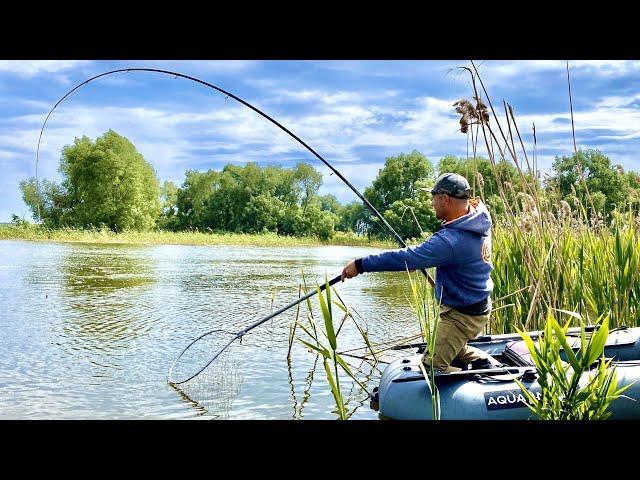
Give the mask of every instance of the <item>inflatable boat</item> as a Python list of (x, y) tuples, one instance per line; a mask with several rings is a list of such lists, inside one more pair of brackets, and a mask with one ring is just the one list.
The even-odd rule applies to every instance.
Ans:
[[(487, 335), (470, 340), (469, 344), (486, 352), (496, 360), (494, 368), (472, 369), (468, 367), (458, 372), (436, 374), (435, 381), (440, 397), (441, 419), (472, 420), (522, 420), (535, 418), (526, 405), (526, 400), (514, 377), (535, 395), (540, 392), (535, 366), (521, 337), (517, 334)], [(405, 420), (429, 420), (433, 418), (430, 385), (425, 379), (419, 365), (425, 344), (414, 344), (406, 347), (417, 349), (411, 355), (393, 362), (384, 370), (379, 385), (371, 395), (371, 407), (379, 411), (380, 418)], [(617, 368), (618, 388), (631, 385), (624, 393), (625, 397), (618, 398), (610, 404), (611, 419), (640, 419), (640, 327), (615, 329), (610, 331), (604, 351), (605, 357), (613, 359)], [(576, 352), (580, 344), (580, 329), (569, 329), (569, 338), (573, 339), (572, 347)], [(541, 332), (530, 332), (534, 342)]]

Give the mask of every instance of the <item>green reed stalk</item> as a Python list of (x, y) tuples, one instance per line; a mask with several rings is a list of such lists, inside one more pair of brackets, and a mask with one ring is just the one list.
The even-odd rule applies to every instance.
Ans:
[[(358, 384), (361, 388), (369, 393), (365, 385), (358, 379), (349, 366), (338, 352), (338, 333), (334, 327), (334, 312), (332, 306), (337, 306), (344, 314), (340, 321), (341, 325), (349, 317), (357, 324), (348, 308), (336, 293), (337, 300), (332, 298), (332, 289), (329, 285), (329, 279), (325, 277), (326, 287), (324, 294), (317, 285), (317, 299), (322, 315), (324, 328), (320, 328), (313, 316), (311, 301), (307, 299), (309, 328), (300, 322), (298, 326), (308, 335), (309, 341), (296, 336), (301, 343), (310, 349), (322, 355), (324, 368), (329, 386), (335, 401), (339, 419), (346, 420), (350, 416), (346, 406), (340, 383), (340, 371), (344, 372)], [(357, 331), (364, 332), (359, 325)], [(368, 345), (368, 337), (364, 340)]]
[(433, 354), (435, 348), (439, 318), (440, 303), (435, 296), (435, 291), (428, 283), (425, 277), (416, 273), (414, 278), (409, 270), (407, 270), (412, 295), (410, 302), (416, 315), (421, 331), (423, 339), (426, 345), (427, 357), (430, 361), (430, 367), (428, 373), (422, 362), (418, 363), (427, 383), (431, 395), (432, 417), (435, 421), (441, 419), (441, 413), (439, 392), (435, 380), (435, 371), (433, 363)]
[[(579, 351), (575, 354), (567, 338), (567, 332), (570, 322), (561, 327), (553, 314), (549, 311), (543, 333), (536, 344), (526, 331), (517, 330), (525, 341), (535, 365), (541, 390), (539, 396), (530, 392), (519, 380), (515, 380), (528, 400), (527, 405), (536, 418), (542, 420), (603, 420), (610, 416), (609, 407), (631, 384), (618, 389), (616, 368), (611, 361), (604, 358), (604, 348), (609, 332), (609, 315), (603, 315), (595, 322), (598, 327), (587, 341), (584, 325), (581, 321), (581, 339)], [(560, 354), (562, 350), (565, 354), (567, 361), (563, 361)], [(579, 316), (574, 312), (567, 312), (574, 316)]]

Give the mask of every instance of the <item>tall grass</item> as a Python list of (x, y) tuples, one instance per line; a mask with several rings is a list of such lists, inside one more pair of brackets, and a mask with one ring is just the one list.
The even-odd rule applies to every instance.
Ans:
[(524, 231), (499, 225), (494, 229), (493, 246), (493, 262), (494, 298), (506, 297), (504, 303), (513, 305), (493, 311), (490, 326), (491, 333), (513, 332), (515, 328), (526, 330), (538, 330), (542, 328), (546, 309), (553, 308), (574, 311), (591, 318), (597, 318), (600, 313), (611, 311), (610, 324), (615, 327), (640, 325), (640, 312), (638, 308), (640, 297), (640, 284), (638, 276), (640, 265), (640, 236), (631, 215), (619, 215), (611, 228), (594, 229), (574, 218), (572, 223), (545, 222), (540, 235), (531, 235)]
[(275, 233), (259, 234), (221, 233), (190, 231), (175, 232), (160, 230), (141, 232), (132, 231), (115, 233), (107, 228), (82, 229), (70, 228), (50, 229), (36, 224), (26, 224), (22, 225), (0, 225), (0, 240), (17, 240), (90, 243), (149, 244), (211, 245), (257, 246), (274, 247), (330, 245), (353, 246), (396, 247), (395, 243), (391, 241), (370, 240), (365, 236), (359, 236), (353, 233), (337, 232), (331, 240), (323, 241), (314, 237), (304, 237), (280, 236)]

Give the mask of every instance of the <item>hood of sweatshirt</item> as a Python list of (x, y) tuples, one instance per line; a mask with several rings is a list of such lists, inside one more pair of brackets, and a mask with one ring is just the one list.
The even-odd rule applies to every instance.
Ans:
[(492, 225), (492, 220), (489, 212), (484, 204), (480, 200), (476, 206), (471, 206), (472, 211), (469, 213), (450, 222), (446, 222), (441, 226), (444, 228), (456, 229), (471, 232), (483, 236), (488, 236)]

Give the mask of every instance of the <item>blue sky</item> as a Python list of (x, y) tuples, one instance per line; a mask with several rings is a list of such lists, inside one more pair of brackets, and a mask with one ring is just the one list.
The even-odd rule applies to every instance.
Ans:
[[(462, 98), (470, 99), (472, 91), (467, 75), (459, 74), (458, 66), (469, 66), (468, 60), (373, 61), (245, 61), (155, 61), (74, 61), (0, 61), (0, 222), (9, 221), (12, 213), (31, 218), (18, 187), (19, 181), (35, 174), (36, 149), (40, 130), (48, 111), (69, 89), (95, 75), (114, 69), (131, 67), (168, 69), (202, 79), (239, 96), (279, 121), (329, 161), (360, 191), (370, 185), (387, 157), (419, 150), (435, 164), (445, 155), (467, 155), (467, 137), (459, 131), (458, 116), (451, 104)], [(84, 134), (93, 140), (111, 128), (129, 139), (156, 170), (159, 181), (171, 180), (180, 186), (186, 170), (220, 169), (227, 163), (243, 164), (249, 161), (290, 166), (301, 160), (313, 164), (323, 175), (322, 193), (333, 193), (343, 204), (358, 199), (329, 169), (283, 131), (243, 105), (195, 82), (156, 73), (130, 72), (103, 77), (79, 89), (59, 105), (48, 122), (41, 143), (38, 176), (60, 182), (58, 167), (62, 148)], [(577, 144), (579, 148), (597, 148), (626, 169), (640, 171), (640, 62), (636, 61), (569, 61)], [(532, 124), (536, 126), (539, 169), (548, 173), (554, 156), (573, 153), (565, 61), (500, 61), (476, 61), (494, 106), (501, 106), (503, 98), (512, 105), (529, 155), (533, 151)]]

